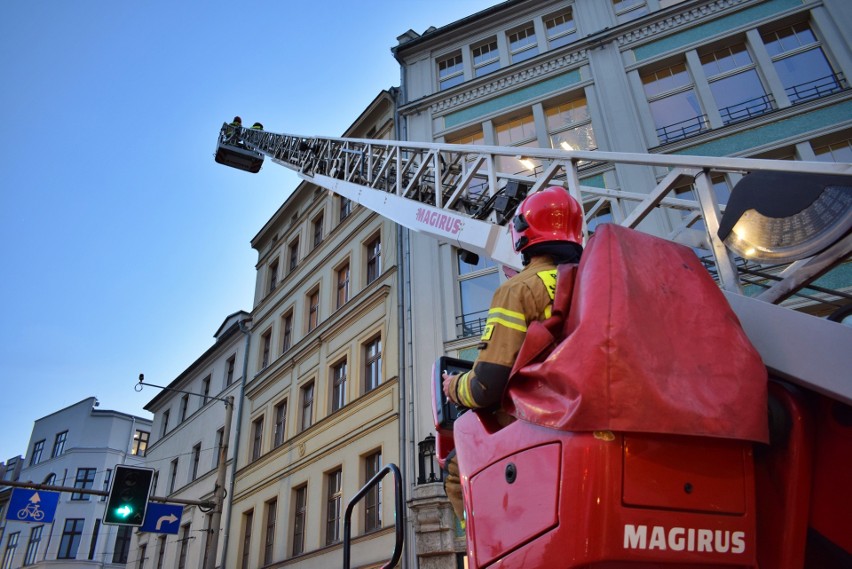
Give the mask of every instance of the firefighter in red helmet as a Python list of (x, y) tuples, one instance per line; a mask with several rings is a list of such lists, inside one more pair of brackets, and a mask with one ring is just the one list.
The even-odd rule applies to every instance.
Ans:
[[(468, 408), (493, 408), (501, 419), (500, 404), (515, 360), (526, 335), (527, 327), (531, 322), (549, 318), (556, 285), (557, 264), (578, 263), (582, 252), (583, 211), (578, 202), (561, 187), (550, 187), (527, 197), (521, 202), (511, 223), (511, 230), (514, 249), (522, 254), (524, 270), (501, 284), (494, 293), (479, 347), (480, 352), (470, 371), (464, 374), (443, 376), (443, 390), (447, 397), (458, 405)], [(445, 487), (456, 514), (464, 524), (464, 511), (457, 459), (454, 455), (448, 463)]]

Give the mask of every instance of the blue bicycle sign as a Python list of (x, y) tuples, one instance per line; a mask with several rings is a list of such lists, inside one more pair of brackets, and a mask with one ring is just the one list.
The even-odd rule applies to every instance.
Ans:
[(53, 521), (60, 496), (60, 492), (30, 490), (21, 488), (13, 488), (5, 519), (15, 521), (49, 523)]

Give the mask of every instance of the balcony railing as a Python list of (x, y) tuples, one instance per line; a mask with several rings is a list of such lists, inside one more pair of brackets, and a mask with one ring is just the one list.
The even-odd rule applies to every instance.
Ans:
[(764, 95), (740, 103), (719, 109), (724, 124), (729, 124), (742, 121), (765, 114), (775, 108), (774, 98), (770, 95)]
[(664, 144), (696, 135), (709, 130), (709, 125), (707, 120), (707, 116), (702, 114), (692, 118), (682, 121), (657, 128), (657, 133), (661, 144)]
[(461, 315), (456, 317), (457, 338), (462, 338), (474, 336), (481, 336), (483, 332), (487, 319), (487, 310)]
[(823, 97), (839, 92), (845, 88), (845, 80), (842, 74), (838, 73), (786, 88), (785, 91), (793, 104), (796, 104)]

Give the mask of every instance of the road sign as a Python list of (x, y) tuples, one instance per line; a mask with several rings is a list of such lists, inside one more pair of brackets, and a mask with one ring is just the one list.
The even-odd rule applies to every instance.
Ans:
[(6, 519), (16, 521), (44, 523), (49, 523), (53, 521), (60, 496), (59, 492), (18, 488), (13, 488), (9, 502)]
[(140, 528), (140, 531), (145, 532), (171, 534), (178, 534), (184, 506), (149, 502), (144, 522)]

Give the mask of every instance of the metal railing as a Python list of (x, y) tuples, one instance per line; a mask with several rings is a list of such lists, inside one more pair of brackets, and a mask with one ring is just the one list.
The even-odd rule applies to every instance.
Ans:
[(718, 109), (725, 125), (742, 121), (765, 114), (775, 109), (774, 98), (770, 95), (764, 95), (759, 97), (753, 98), (734, 105)]
[(661, 144), (664, 144), (693, 136), (709, 130), (709, 123), (706, 115), (702, 114), (686, 120), (674, 123), (657, 128), (656, 131)]
[(807, 82), (789, 87), (784, 90), (793, 104), (803, 103), (811, 100), (824, 97), (838, 92), (844, 89), (845, 82), (843, 75), (838, 73), (830, 75)]
[(395, 543), (393, 552), (389, 561), (383, 565), (381, 569), (390, 569), (396, 566), (401, 557), (404, 540), (404, 527), (403, 520), (400, 514), (405, 506), (403, 499), (402, 482), (401, 474), (397, 466), (391, 463), (387, 465), (368, 481), (351, 500), (347, 506), (344, 517), (343, 556), (343, 569), (351, 569), (350, 551), (351, 547), (351, 516), (355, 506), (367, 493), (374, 486), (378, 485), (385, 476), (391, 471), (394, 475), (395, 503)]

